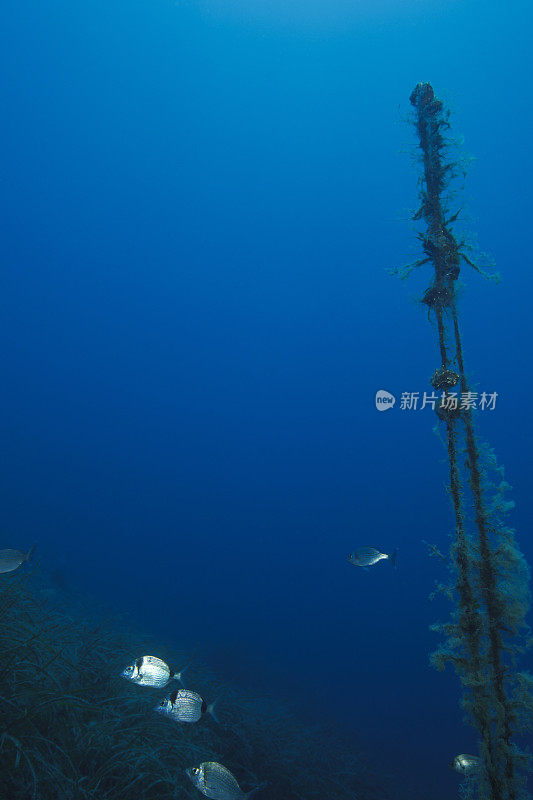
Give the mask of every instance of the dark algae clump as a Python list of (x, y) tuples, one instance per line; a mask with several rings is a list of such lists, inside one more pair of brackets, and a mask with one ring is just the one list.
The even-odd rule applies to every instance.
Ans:
[(508, 487), (492, 449), (481, 443), (475, 430), (473, 404), (476, 398), (466, 376), (460, 323), (456, 300), (456, 286), (463, 264), (480, 270), (467, 253), (466, 243), (456, 237), (453, 226), (460, 212), (452, 213), (450, 196), (446, 194), (452, 178), (460, 172), (460, 164), (450, 158), (449, 114), (429, 83), (419, 83), (410, 95), (423, 169), (419, 207), (412, 218), (425, 224), (418, 234), (425, 256), (399, 272), (404, 276), (413, 269), (430, 263), (435, 271), (422, 299), (436, 328), (440, 361), (431, 380), (437, 399), (436, 410), (445, 439), (449, 468), (449, 489), (454, 511), (455, 530), (449, 556), (450, 580), (439, 588), (455, 602), (450, 621), (433, 626), (444, 638), (431, 660), (439, 670), (451, 662), (462, 684), (462, 705), (478, 736), (479, 756), (458, 756), (460, 770), (467, 776), (461, 790), (463, 797), (484, 800), (523, 800), (529, 796), (525, 785), (530, 755), (521, 748), (521, 736), (532, 727), (533, 695), (533, 676), (518, 670), (518, 658), (526, 647), (529, 630), (525, 619), (529, 606), (529, 569), (505, 517), (513, 504), (506, 500)]

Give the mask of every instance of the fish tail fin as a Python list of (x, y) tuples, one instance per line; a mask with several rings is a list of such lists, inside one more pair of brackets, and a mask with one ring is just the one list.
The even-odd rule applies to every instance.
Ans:
[(398, 556), (398, 548), (395, 548), (389, 558), (394, 569), (398, 569), (398, 564), (397, 560)]
[(186, 689), (186, 687), (183, 680), (183, 676), (186, 671), (187, 670), (189, 665), (184, 666), (180, 671), (176, 672), (172, 675), (172, 679), (179, 682), (184, 689)]
[(246, 799), (247, 800), (257, 793), (258, 792), (264, 789), (268, 784), (267, 780), (258, 785), (245, 795)]
[(186, 687), (183, 681), (183, 677), (184, 673), (188, 670), (197, 652), (198, 648), (197, 646), (189, 660), (179, 671), (174, 673), (172, 676), (173, 679), (178, 681), (185, 690)]
[(26, 556), (25, 560), (29, 562), (30, 561), (32, 560), (37, 544), (35, 542), (31, 547)]
[(207, 706), (207, 711), (218, 726), (220, 722), (216, 714), (216, 709), (218, 705), (221, 698), (220, 694), (212, 703)]

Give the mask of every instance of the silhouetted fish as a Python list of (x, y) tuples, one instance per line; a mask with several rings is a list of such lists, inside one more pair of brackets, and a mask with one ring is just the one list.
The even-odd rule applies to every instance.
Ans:
[(186, 668), (176, 673), (162, 660), (157, 657), (148, 655), (139, 658), (122, 672), (121, 676), (139, 685), (161, 688), (166, 686), (172, 680), (178, 680), (183, 686), (182, 676)]
[(385, 559), (390, 560), (393, 566), (396, 567), (397, 557), (397, 549), (394, 550), (392, 554), (389, 555), (381, 552), (375, 548), (366, 546), (359, 548), (348, 556), (348, 561), (353, 565), (363, 567), (369, 567)]
[(230, 771), (222, 765), (216, 762), (203, 762), (197, 766), (184, 770), (196, 788), (204, 795), (212, 800), (243, 800), (251, 797), (266, 786), (266, 783), (262, 783), (246, 794), (241, 790), (237, 781)]
[(0, 573), (6, 573), (14, 571), (24, 562), (30, 560), (35, 549), (35, 545), (26, 553), (16, 549), (8, 549), (0, 550)]
[(193, 723), (197, 721), (206, 713), (210, 714), (218, 724), (218, 720), (215, 711), (218, 699), (209, 705), (206, 702), (199, 694), (191, 690), (183, 689), (174, 691), (167, 697), (162, 699), (159, 705), (154, 709), (160, 713), (164, 713), (176, 721), (187, 723)]

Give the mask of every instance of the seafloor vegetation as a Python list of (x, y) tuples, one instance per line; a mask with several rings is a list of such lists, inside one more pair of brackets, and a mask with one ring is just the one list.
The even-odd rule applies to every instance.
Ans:
[[(183, 664), (184, 654), (166, 649), (126, 629), (122, 620), (104, 620), (60, 590), (38, 569), (0, 577), (0, 794), (1, 800), (164, 800), (202, 797), (187, 779), (184, 769), (205, 760), (219, 760), (233, 771), (245, 791), (264, 780), (269, 786), (256, 797), (273, 800), (383, 800), (389, 796), (361, 753), (342, 747), (330, 731), (307, 727), (274, 699), (253, 699), (225, 686), (220, 710), (221, 726), (207, 715), (196, 724), (178, 724), (152, 711), (165, 691), (133, 685), (119, 677), (122, 669), (140, 654), (156, 653), (172, 664)], [(221, 693), (215, 677), (195, 661), (187, 675), (187, 685), (211, 699)]]

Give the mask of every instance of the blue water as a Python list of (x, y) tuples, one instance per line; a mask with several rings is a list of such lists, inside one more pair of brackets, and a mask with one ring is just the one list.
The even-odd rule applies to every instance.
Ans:
[[(533, 386), (528, 349), (531, 332), (531, 200), (530, 4), (449, 0), (182, 0), (94, 0), (88, 3), (28, 1), (3, 7), (0, 33), (2, 278), (0, 290), (2, 370), (0, 492), (6, 547), (37, 542), (44, 564), (60, 565), (72, 586), (96, 596), (164, 639), (196, 647), (225, 681), (289, 699), (305, 721), (326, 721), (366, 750), (380, 771), (391, 776), (400, 797), (453, 798), (459, 780), (446, 766), (452, 757), (475, 747), (475, 732), (462, 724), (457, 678), (431, 670), (427, 656), (438, 639), (427, 627), (450, 612), (445, 600), (428, 601), (434, 582), (446, 577), (438, 561), (428, 558), (422, 539), (446, 549), (453, 522), (446, 491), (445, 451), (432, 432), (435, 417), (429, 410), (376, 412), (374, 392), (428, 391), (428, 378), (439, 363), (435, 330), (416, 301), (430, 280), (430, 270), (402, 283), (385, 270), (419, 256), (410, 214), (417, 204), (416, 136), (407, 121), (410, 93), (417, 82), (428, 79), (451, 108), (453, 133), (465, 137), (459, 153), (476, 156), (456, 205), (466, 207), (465, 227), (493, 257), (504, 280), (496, 287), (465, 268), (461, 311), (467, 370), (480, 390), (499, 392), (495, 410), (478, 414), (480, 428), (505, 465), (517, 505), (512, 519), (528, 561), (533, 562), (530, 496)], [(346, 556), (358, 543), (401, 552), (398, 572), (383, 563), (367, 573), (347, 565)]]

